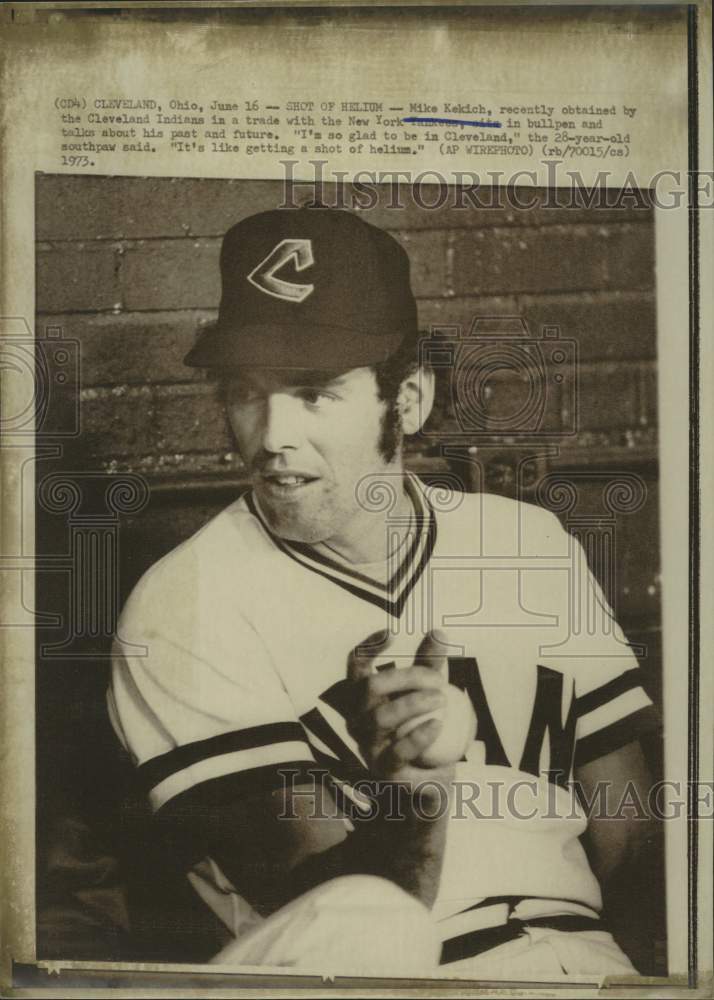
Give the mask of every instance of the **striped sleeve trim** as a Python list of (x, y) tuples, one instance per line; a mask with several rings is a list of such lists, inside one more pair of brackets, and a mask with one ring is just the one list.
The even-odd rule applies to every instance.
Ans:
[(234, 772), (247, 771), (262, 767), (295, 760), (313, 760), (302, 726), (294, 721), (264, 725), (222, 734), (175, 748), (142, 764), (138, 769), (138, 778), (147, 793), (155, 809), (159, 808), (169, 799), (195, 785)]
[(625, 691), (599, 707), (594, 709), (584, 716), (578, 719), (577, 728), (578, 739), (586, 738), (597, 732), (606, 728), (619, 719), (630, 716), (637, 711), (651, 705), (651, 700), (640, 686)]
[(576, 715), (581, 718), (625, 692), (641, 686), (642, 675), (639, 666), (626, 671), (600, 687), (586, 693), (575, 700)]
[(214, 822), (227, 829), (221, 818), (224, 814), (229, 822), (235, 816), (231, 809), (247, 796), (259, 793), (266, 793), (292, 785), (313, 785), (321, 780), (322, 768), (307, 760), (296, 760), (274, 765), (267, 765), (236, 773), (226, 774), (194, 786), (168, 800), (155, 814), (154, 819), (159, 835), (173, 866), (184, 873), (211, 852), (212, 830)]
[(313, 761), (302, 759), (260, 766), (247, 771), (225, 774), (189, 788), (166, 802), (156, 813), (156, 820), (167, 824), (181, 817), (203, 816), (207, 811), (234, 803), (242, 797), (256, 793), (273, 791), (287, 785), (294, 786), (302, 784), (313, 785), (321, 780), (324, 770)]
[(194, 786), (228, 774), (251, 771), (270, 765), (286, 765), (299, 759), (305, 759), (309, 752), (306, 743), (294, 742), (285, 742), (268, 746), (238, 751), (209, 758), (201, 761), (171, 775), (155, 786), (149, 793), (149, 799), (154, 809), (159, 809), (170, 799)]
[(581, 766), (608, 754), (658, 728), (660, 724), (659, 715), (647, 698), (648, 704), (626, 716), (578, 740), (575, 755), (575, 767)]

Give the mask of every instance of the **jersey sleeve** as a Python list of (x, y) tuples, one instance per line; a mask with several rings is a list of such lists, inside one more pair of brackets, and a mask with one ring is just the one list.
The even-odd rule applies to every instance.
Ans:
[(117, 734), (133, 758), (141, 784), (155, 812), (165, 812), (169, 807), (195, 810), (231, 801), (247, 793), (279, 787), (286, 771), (303, 773), (314, 761), (301, 723), (260, 637), (231, 605), (230, 595), (211, 594), (210, 589), (186, 586), (179, 594), (170, 581), (166, 588), (140, 585), (132, 596), (119, 622), (118, 637), (114, 642), (112, 678), (108, 698), (110, 715)]
[(571, 536), (572, 580), (570, 606), (570, 638), (577, 653), (574, 659), (576, 733), (575, 764), (580, 766), (616, 750), (659, 726), (659, 715), (643, 685), (643, 671), (600, 586), (589, 566), (583, 546)]

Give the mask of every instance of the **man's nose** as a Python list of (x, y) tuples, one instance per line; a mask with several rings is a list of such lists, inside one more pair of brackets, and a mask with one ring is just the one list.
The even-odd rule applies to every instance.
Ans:
[(296, 398), (285, 393), (274, 393), (266, 397), (264, 411), (263, 446), (265, 450), (274, 453), (278, 453), (286, 449), (297, 448), (300, 444), (302, 433), (302, 423), (300, 401)]

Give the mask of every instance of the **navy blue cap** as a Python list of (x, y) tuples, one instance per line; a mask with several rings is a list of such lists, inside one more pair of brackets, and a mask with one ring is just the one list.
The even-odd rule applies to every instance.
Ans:
[(406, 335), (417, 330), (416, 307), (410, 284), (408, 255), (391, 235), (347, 211), (313, 206), (304, 208), (267, 211), (242, 220), (225, 234), (221, 254), (222, 296), (217, 324), (204, 330), (184, 361), (188, 366), (216, 368), (258, 366), (340, 370), (382, 363), (396, 351)]

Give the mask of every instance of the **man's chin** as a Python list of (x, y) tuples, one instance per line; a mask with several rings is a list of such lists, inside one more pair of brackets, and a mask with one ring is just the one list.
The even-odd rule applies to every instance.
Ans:
[(261, 510), (273, 534), (285, 540), (307, 544), (314, 544), (325, 539), (330, 533), (323, 520), (316, 517), (312, 518), (303, 511), (299, 510), (297, 503), (276, 503), (275, 500), (258, 492), (258, 499)]
[(304, 523), (291, 517), (282, 516), (275, 518), (269, 517), (268, 522), (273, 534), (286, 541), (313, 545), (324, 540), (327, 535), (324, 529), (311, 524)]

